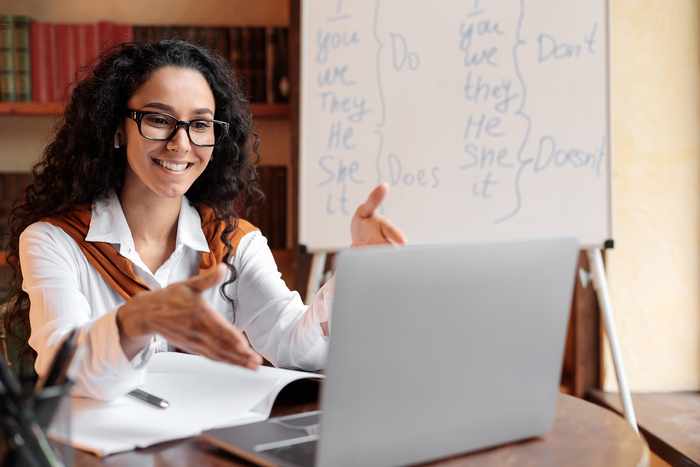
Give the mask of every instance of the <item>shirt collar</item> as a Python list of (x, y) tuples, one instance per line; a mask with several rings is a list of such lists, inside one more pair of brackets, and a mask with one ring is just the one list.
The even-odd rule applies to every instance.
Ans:
[[(109, 196), (93, 203), (90, 226), (85, 240), (92, 242), (105, 242), (113, 244), (119, 244), (121, 254), (135, 249), (133, 238), (125, 217), (118, 197), (113, 191)], [(197, 210), (189, 202), (187, 198), (183, 196), (177, 229), (176, 246), (185, 245), (196, 251), (209, 252), (209, 246), (201, 226), (201, 219)]]
[(177, 237), (176, 244), (183, 244), (197, 251), (206, 252), (210, 252), (207, 240), (203, 232), (201, 224), (201, 218), (196, 208), (192, 206), (187, 198), (183, 196), (180, 214), (178, 221)]

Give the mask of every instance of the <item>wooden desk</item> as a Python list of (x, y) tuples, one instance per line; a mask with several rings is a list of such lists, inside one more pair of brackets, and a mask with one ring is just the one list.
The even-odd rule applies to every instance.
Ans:
[[(427, 465), (454, 466), (533, 466), (544, 467), (610, 466), (623, 467), (627, 466), (642, 467), (649, 465), (649, 451), (646, 443), (631, 430), (624, 419), (605, 409), (580, 399), (560, 394), (554, 428), (543, 438), (526, 441), (435, 462)], [(75, 465), (83, 467), (106, 466), (198, 466), (225, 467), (250, 465), (233, 456), (194, 439), (167, 443), (146, 449), (110, 456), (101, 460), (88, 453), (76, 451)], [(317, 403), (307, 403), (274, 408), (273, 415), (279, 415), (318, 408)]]
[[(640, 430), (647, 440), (653, 452), (670, 464), (676, 466), (700, 466), (700, 392), (668, 392), (664, 393), (633, 394), (632, 398)], [(592, 400), (619, 413), (623, 413), (618, 393), (608, 393), (600, 391), (593, 391), (590, 396)]]

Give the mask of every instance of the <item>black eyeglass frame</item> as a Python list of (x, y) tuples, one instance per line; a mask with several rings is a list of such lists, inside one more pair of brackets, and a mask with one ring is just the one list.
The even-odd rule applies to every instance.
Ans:
[[(139, 132), (144, 139), (155, 141), (170, 141), (181, 127), (186, 129), (186, 133), (191, 144), (198, 147), (213, 147), (217, 144), (228, 134), (230, 123), (218, 120), (196, 119), (188, 121), (180, 120), (177, 119), (171, 115), (162, 112), (150, 111), (142, 111), (130, 109), (127, 109), (127, 118), (131, 119), (136, 122)], [(171, 133), (165, 138), (153, 138), (145, 136), (142, 131), (141, 126), (144, 115), (161, 115), (169, 117), (175, 120), (175, 126)], [(213, 144), (207, 145), (198, 144), (194, 142), (190, 134), (190, 127), (191, 123), (201, 121), (212, 122), (221, 124), (223, 129), (222, 133), (217, 138), (215, 134), (215, 140)]]

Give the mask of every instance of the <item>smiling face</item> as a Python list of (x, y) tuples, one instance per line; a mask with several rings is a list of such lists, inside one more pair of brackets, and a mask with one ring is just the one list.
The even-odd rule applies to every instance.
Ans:
[[(123, 129), (125, 135), (127, 158), (128, 163), (125, 178), (124, 189), (137, 191), (145, 195), (172, 198), (184, 195), (197, 178), (202, 174), (210, 160), (214, 148), (194, 146), (189, 140), (186, 128), (179, 128), (173, 137), (168, 141), (154, 141), (144, 138), (140, 133), (136, 121), (126, 118)], [(139, 87), (128, 102), (128, 108), (136, 111), (160, 113), (186, 121), (201, 119), (210, 120), (214, 119), (215, 103), (213, 94), (205, 78), (196, 70), (171, 66), (167, 66), (156, 70), (143, 85)], [(164, 120), (151, 117), (151, 124), (156, 125), (161, 124)], [(141, 124), (145, 131), (146, 119)], [(193, 135), (196, 128), (191, 128)]]

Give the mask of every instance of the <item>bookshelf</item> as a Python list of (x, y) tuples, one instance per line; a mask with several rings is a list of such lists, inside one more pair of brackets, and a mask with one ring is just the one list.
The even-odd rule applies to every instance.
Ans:
[[(64, 104), (60, 102), (51, 102), (47, 103), (33, 102), (6, 102), (0, 101), (0, 115), (31, 116), (57, 116), (62, 114), (64, 108)], [(286, 104), (271, 104), (253, 103), (251, 106), (251, 111), (254, 117), (259, 118), (287, 118), (289, 114), (289, 106)]]
[[(139, 0), (124, 0), (118, 4), (107, 2), (85, 2), (81, 0), (67, 0), (55, 5), (51, 2), (18, 2), (0, 7), (0, 14), (25, 15), (36, 21), (58, 23), (95, 23), (106, 21), (140, 27), (149, 26), (223, 28), (248, 27), (289, 27), (290, 0), (260, 0), (251, 3), (246, 0), (212, 0), (194, 5), (190, 0), (155, 0), (145, 3)], [(291, 158), (292, 111), (290, 103), (278, 103), (272, 104), (255, 102), (250, 105), (256, 129), (262, 140), (260, 164), (264, 169), (270, 166), (283, 166), (287, 168), (286, 201), (286, 247), (272, 251), (281, 271), (291, 289), (297, 289), (296, 270), (296, 254), (292, 236), (296, 205), (292, 198), (295, 182), (291, 170), (293, 162)], [(0, 133), (7, 155), (6, 161), (0, 161), (0, 175), (26, 173), (40, 151), (40, 144), (36, 142), (45, 139), (52, 130), (52, 117), (58, 117), (62, 114), (65, 104), (61, 102), (14, 102), (0, 101), (0, 119), (5, 127)], [(0, 247), (0, 269), (6, 267), (6, 256)], [(278, 188), (276, 196), (281, 196)]]

